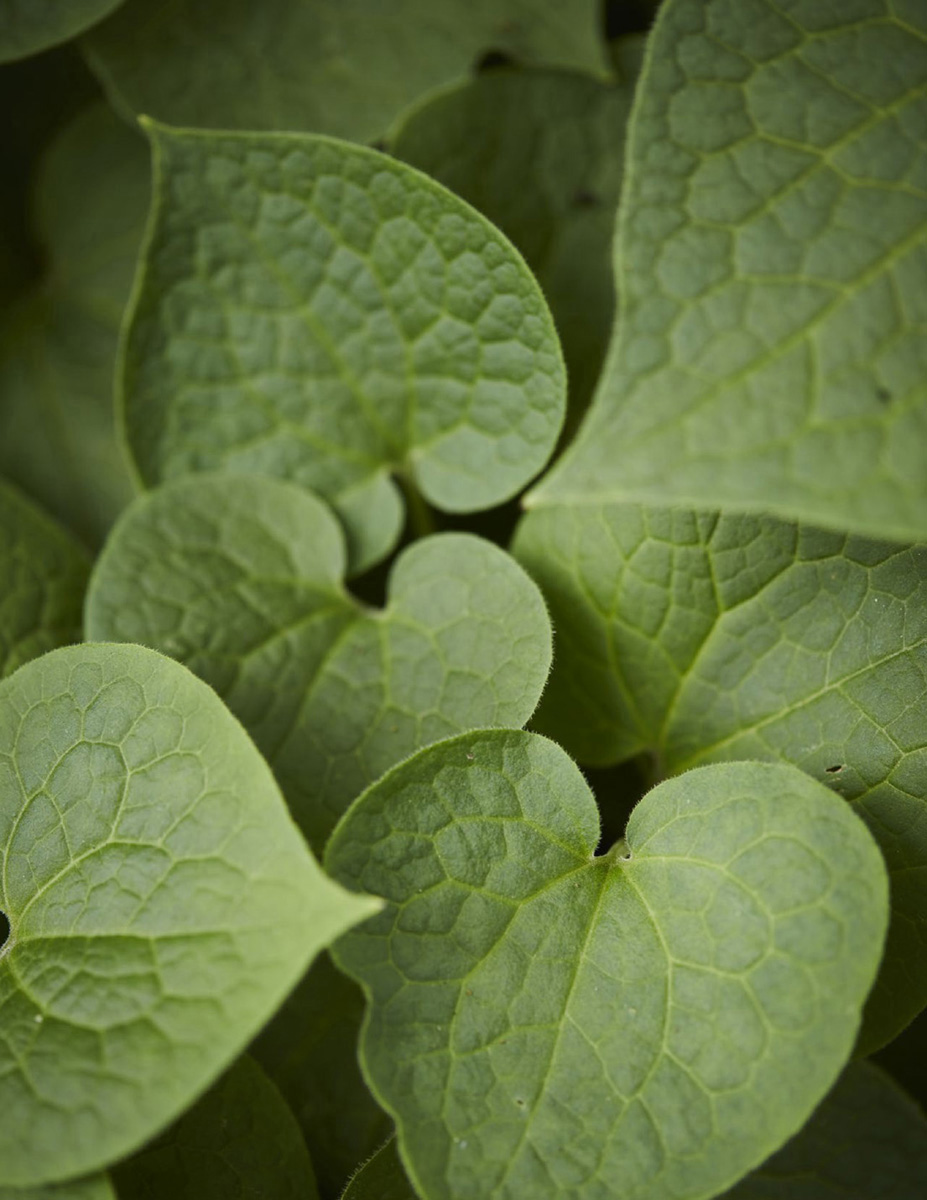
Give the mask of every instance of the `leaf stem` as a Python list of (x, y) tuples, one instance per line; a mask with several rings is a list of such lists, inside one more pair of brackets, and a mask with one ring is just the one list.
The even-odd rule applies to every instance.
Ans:
[(408, 524), (414, 540), (435, 533), (437, 528), (435, 517), (433, 512), (410, 476), (403, 472), (397, 477), (405, 498)]

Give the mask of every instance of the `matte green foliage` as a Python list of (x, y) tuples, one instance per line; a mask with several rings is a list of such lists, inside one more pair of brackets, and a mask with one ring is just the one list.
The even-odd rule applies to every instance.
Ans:
[(557, 324), (569, 372), (571, 417), (576, 421), (594, 389), (614, 320), (613, 281), (610, 252), (623, 167), (625, 128), (644, 44), (641, 37), (629, 37), (618, 44), (619, 81), (609, 83), (568, 72), (496, 70), (483, 73), (468, 83), (434, 97), (410, 114), (391, 140), (390, 148), (397, 156), (432, 175), (491, 219), (518, 246), (544, 289)]
[(628, 168), (615, 249), (620, 314), (608, 363), (587, 423), (557, 471), (534, 493), (532, 503), (637, 501), (762, 510), (879, 536), (909, 538), (927, 535), (927, 351), (924, 276), (927, 269), (927, 170), (922, 133), (927, 125), (927, 8), (921, 0), (671, 0), (663, 5), (649, 46), (629, 138)]
[(395, 1139), (391, 1139), (355, 1173), (343, 1195), (343, 1200), (416, 1200), (416, 1195), (403, 1170), (398, 1154)]
[(90, 565), (87, 554), (68, 534), (12, 487), (0, 482), (0, 677), (9, 674), (28, 660), (56, 647), (81, 639), (83, 598)]
[(440, 508), (464, 512), (493, 506), (517, 492), (544, 464), (552, 450), (565, 412), (565, 374), (555, 330), (539, 288), (513, 248), (483, 217), (426, 177), (379, 153), (327, 139), (307, 136), (210, 134), (150, 127), (155, 159), (155, 207), (125, 349), (122, 389), (127, 436), (141, 477), (148, 484), (189, 472), (216, 468), (276, 475), (310, 486), (334, 503), (347, 527), (354, 570), (382, 558), (400, 533), (401, 505), (391, 472)]
[(242, 729), (211, 691), (179, 664), (141, 647), (89, 645), (59, 649), (23, 667), (0, 685), (0, 905), (11, 931), (0, 952), (0, 1184), (22, 1186), (58, 1180), (93, 1170), (134, 1149), (185, 1108), (272, 1014), (314, 954), (349, 924), (376, 909), (375, 901), (350, 897), (323, 876), (288, 816), (269, 770)]
[(317, 959), (310, 970), (250, 1049), (283, 1093), (299, 1123), (324, 1197), (339, 1197), (345, 1183), (359, 1164), (375, 1152), (392, 1133), (392, 1123), (372, 1098), (358, 1067), (356, 1049), (364, 1008), (363, 996), (358, 986), (335, 968), (327, 952)]
[(131, 281), (149, 193), (149, 175), (144, 142), (101, 105), (90, 106), (59, 134), (46, 156), (36, 184), (34, 215), (37, 235), (47, 255), (44, 277), (3, 319), (0, 329), (0, 469), (90, 544), (99, 542), (117, 512), (129, 499), (132, 489), (122, 447), (117, 444), (113, 412), (114, 361), (119, 324)]
[(531, 716), (546, 680), (551, 658), (551, 628), (539, 591), (516, 564), (494, 545), (466, 534), (444, 534), (421, 540), (403, 552), (391, 571), (388, 604), (383, 611), (365, 609), (343, 589), (344, 543), (338, 524), (323, 504), (300, 487), (257, 477), (212, 475), (181, 480), (139, 498), (121, 521), (95, 567), (87, 602), (87, 634), (91, 639), (141, 642), (181, 659), (221, 694), (266, 755), (298, 821), (312, 842), (320, 847), (350, 800), (387, 768), (425, 744), (478, 725), (520, 726)]
[(74, 37), (115, 10), (123, 0), (2, 0), (0, 7), (0, 64), (25, 57)]
[(276, 1088), (252, 1059), (245, 1055), (170, 1129), (128, 1161), (115, 1167), (113, 1177), (119, 1200), (252, 1200), (263, 1196), (271, 1200), (319, 1200), (311, 1162), (299, 1127)]
[(0, 1185), (0, 1200), (118, 1200), (108, 1177), (104, 1174), (98, 1174), (83, 1180), (70, 1181), (66, 1183), (42, 1185), (32, 1188), (10, 1188)]
[(883, 862), (863, 823), (827, 789), (790, 765), (743, 763), (709, 766), (661, 784), (636, 807), (623, 840), (603, 857), (594, 857), (600, 829), (594, 800), (577, 768), (555, 744), (529, 732), (477, 731), (424, 750), (390, 772), (359, 799), (339, 825), (326, 851), (326, 867), (346, 886), (384, 896), (386, 909), (334, 945), (335, 961), (361, 982), (372, 1001), (361, 1050), (365, 1072), (381, 1102), (395, 1115), (405, 1158), (417, 1189), (430, 1198), (545, 1195), (591, 1200), (624, 1197), (710, 1197), (743, 1175), (796, 1131), (830, 1087), (852, 1049), (863, 1001), (875, 975), (887, 919), (887, 889)]
[(552, 6), (544, 0), (393, 0), (387, 5), (372, 0), (187, 0), (128, 0), (121, 12), (86, 38), (87, 57), (118, 106), (174, 124), (226, 129), (309, 130), (365, 141), (378, 137), (404, 108), (426, 92), (465, 75), (486, 51), (503, 52), (526, 64), (571, 67), (605, 75), (608, 63), (598, 35), (599, 6), (596, 0), (564, 0)]
[(549, 509), (530, 514), (519, 529), (513, 551), (541, 584), (551, 608), (561, 652), (535, 723), (583, 761), (604, 764), (649, 751), (658, 776), (710, 761), (756, 758), (792, 761), (854, 803), (879, 842), (892, 876), (893, 921), (886, 961), (867, 1015), (867, 1047), (890, 1040), (927, 1002), (927, 908), (923, 890), (927, 859), (927, 547), (875, 542), (766, 518), (614, 506)]

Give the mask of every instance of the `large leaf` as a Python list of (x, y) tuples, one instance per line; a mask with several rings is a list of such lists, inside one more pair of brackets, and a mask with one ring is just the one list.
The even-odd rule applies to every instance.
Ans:
[(515, 493), (542, 467), (553, 447), (563, 418), (565, 375), (555, 331), (539, 287), (513, 248), (483, 217), (426, 177), (384, 155), (326, 138), (291, 135), (210, 134), (151, 127), (155, 164), (154, 217), (125, 349), (123, 400), (128, 438), (139, 472), (147, 484), (189, 472), (219, 468), (285, 477), (316, 489), (334, 504), (348, 528), (351, 563), (355, 570), (385, 555), (399, 532), (401, 509), (391, 471), (439, 507), (456, 512), (490, 507)]
[(820, 784), (789, 765), (744, 763), (710, 766), (659, 785), (634, 809), (624, 840), (603, 857), (593, 857), (599, 834), (596, 805), (581, 774), (560, 748), (535, 734), (486, 730), (439, 743), (399, 765), (359, 798), (332, 836), (325, 862), (336, 879), (386, 897), (385, 911), (335, 943), (335, 961), (361, 981), (371, 1000), (361, 1048), (366, 1077), (396, 1120), (405, 1162), (418, 1191), (432, 1200), (553, 1195), (569, 1200), (711, 1197), (743, 1175), (800, 1128), (837, 1076), (853, 1045), (863, 1000), (876, 972), (887, 918), (887, 881), (878, 848), (851, 809)]
[(390, 1139), (355, 1173), (343, 1195), (342, 1200), (416, 1200), (416, 1195), (405, 1174), (399, 1159), (395, 1139)]
[(525, 519), (515, 540), (515, 553), (544, 589), (558, 634), (559, 655), (536, 723), (582, 761), (605, 764), (648, 750), (659, 776), (706, 762), (750, 758), (785, 760), (799, 766), (853, 802), (881, 845), (892, 879), (893, 918), (885, 964), (868, 1009), (864, 1039), (868, 1048), (891, 1039), (927, 1001), (927, 785), (927, 547), (881, 543), (765, 518), (617, 506), (542, 510)]
[(642, 49), (641, 38), (623, 39), (619, 82), (610, 85), (578, 74), (548, 71), (492, 71), (481, 74), (464, 86), (442, 93), (412, 112), (391, 141), (391, 152), (441, 181), (491, 219), (521, 250), (545, 291), (560, 334), (570, 378), (570, 417), (574, 422), (586, 405), (597, 380), (614, 318), (614, 288), (610, 252), (624, 159), (624, 134)]
[(215, 475), (178, 480), (139, 498), (121, 519), (96, 566), (86, 602), (89, 638), (141, 642), (181, 659), (219, 692), (245, 725), (273, 767), (297, 821), (318, 848), (354, 797), (390, 766), (425, 744), (475, 726), (521, 726), (533, 712), (548, 674), (551, 652), (550, 624), (538, 589), (502, 550), (469, 534), (444, 534), (419, 541), (405, 551), (392, 569), (386, 609), (372, 612), (359, 604), (343, 589), (344, 545), (337, 521), (318, 499), (292, 484), (258, 477)]
[(252, 1059), (245, 1055), (171, 1128), (133, 1157), (112, 1170), (119, 1200), (259, 1200), (319, 1200), (311, 1161), (298, 1125), (275, 1086)]
[(927, 1193), (927, 1121), (917, 1105), (878, 1069), (867, 1063), (856, 1063), (850, 1066), (804, 1129), (781, 1151), (731, 1191), (726, 1200), (921, 1200)]
[(7, 675), (27, 661), (57, 646), (81, 640), (83, 598), (90, 566), (86, 552), (55, 523), (14, 489), (0, 480), (0, 676)]
[(375, 904), (347, 895), (324, 877), (290, 820), (271, 774), (245, 733), (209, 688), (178, 664), (142, 647), (89, 645), (59, 649), (26, 665), (0, 685), (0, 907), (11, 927), (0, 957), (0, 1184), (24, 1186), (64, 1179), (104, 1166), (158, 1132), (209, 1084), (270, 1016), (318, 950)]
[(113, 375), (118, 328), (133, 273), (149, 191), (149, 173), (143, 142), (101, 105), (91, 106), (62, 131), (48, 152), (37, 184), (36, 231), (47, 252), (46, 277), (6, 317), (0, 336), (0, 468), (88, 542), (97, 543), (132, 491), (123, 451), (116, 438), (113, 397)]
[(0, 63), (23, 58), (73, 38), (115, 10), (123, 0), (3, 0), (0, 10)]
[(599, 6), (596, 0), (566, 0), (554, 6), (539, 0), (395, 0), (387, 6), (375, 0), (226, 0), (177, 0), (168, 6), (157, 0), (130, 0), (119, 13), (85, 40), (89, 61), (118, 105), (174, 124), (226, 129), (314, 130), (362, 141), (376, 139), (408, 104), (427, 91), (465, 75), (484, 51), (502, 51), (527, 64), (565, 66), (605, 74), (608, 67), (599, 33)]
[(323, 953), (250, 1049), (283, 1093), (303, 1131), (323, 1197), (338, 1197), (358, 1164), (371, 1156), (392, 1132), (392, 1123), (373, 1099), (361, 1075), (357, 1060), (357, 1043), (364, 1007), (363, 995), (357, 985), (334, 967), (328, 954)]
[(927, 267), (927, 10), (921, 0), (853, 0), (842, 4), (807, 0), (666, 0), (649, 45), (629, 140), (628, 170), (615, 251), (621, 317), (601, 387), (574, 449), (534, 495), (533, 503), (638, 501), (761, 510), (879, 536), (922, 537), (927, 533), (927, 310), (922, 283)]

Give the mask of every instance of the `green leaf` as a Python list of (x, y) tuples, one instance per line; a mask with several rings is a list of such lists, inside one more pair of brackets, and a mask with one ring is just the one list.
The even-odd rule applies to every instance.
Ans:
[(356, 1173), (342, 1196), (342, 1200), (416, 1200), (416, 1195), (405, 1174), (398, 1156), (396, 1141), (394, 1137), (379, 1149)]
[(0, 677), (9, 674), (24, 663), (60, 645), (81, 640), (82, 606), (90, 565), (87, 555), (59, 526), (12, 488), (0, 481), (0, 649)]
[(865, 1062), (851, 1065), (805, 1128), (781, 1151), (727, 1194), (727, 1200), (921, 1200), (927, 1193), (927, 1121), (917, 1105), (879, 1069)]
[(896, 1083), (915, 1099), (923, 1110), (927, 1114), (927, 1075), (923, 1068), (927, 1058), (927, 1010), (924, 1010), (900, 1035), (885, 1047), (872, 1060), (889, 1073)]
[(485, 51), (501, 51), (526, 64), (572, 67), (605, 76), (609, 67), (599, 32), (599, 6), (596, 0), (567, 0), (554, 6), (539, 0), (394, 0), (389, 4), (336, 0), (234, 0), (182, 0), (166, 6), (158, 0), (130, 0), (115, 17), (97, 29), (84, 41), (89, 62), (118, 106), (174, 124), (225, 129), (282, 129), (318, 131), (365, 142), (379, 137), (401, 111), (423, 93), (466, 75)]
[(113, 377), (118, 328), (131, 281), (149, 192), (149, 173), (143, 143), (102, 105), (92, 105), (63, 130), (49, 150), (38, 179), (35, 217), (38, 236), (47, 253), (46, 277), (7, 314), (0, 335), (0, 469), (89, 543), (99, 543), (113, 518), (133, 494), (123, 450), (115, 435)]
[(882, 858), (864, 826), (841, 800), (794, 767), (744, 762), (708, 767), (660, 784), (634, 809), (625, 840), (603, 857), (593, 857), (599, 834), (596, 805), (581, 774), (560, 748), (535, 734), (486, 730), (439, 743), (398, 766), (359, 798), (331, 838), (325, 864), (341, 883), (385, 896), (387, 908), (334, 946), (335, 961), (361, 982), (371, 1001), (361, 1050), (366, 1078), (397, 1122), (404, 1160), (417, 1190), (431, 1200), (556, 1195), (567, 1200), (712, 1196), (735, 1181), (795, 1133), (830, 1088), (852, 1048), (863, 1000), (876, 972), (887, 918), (887, 886)]
[(927, 7), (919, 0), (855, 0), (842, 4), (809, 0), (666, 0), (651, 37), (629, 136), (628, 169), (615, 250), (621, 318), (598, 394), (572, 451), (530, 498), (533, 504), (627, 501), (765, 511), (876, 536), (907, 538), (927, 535), (927, 351), (924, 276), (927, 266)]
[(352, 799), (387, 768), (425, 744), (478, 725), (523, 725), (535, 708), (550, 666), (551, 636), (546, 610), (537, 588), (502, 550), (468, 534), (444, 534), (421, 540), (405, 550), (392, 569), (386, 610), (366, 610), (343, 589), (344, 545), (337, 522), (322, 503), (300, 487), (261, 477), (214, 475), (181, 479), (137, 499), (121, 520), (94, 569), (86, 607), (88, 638), (144, 643), (179, 658), (215, 688), (241, 720), (271, 764), (299, 825), (319, 848)]
[(317, 951), (375, 904), (347, 895), (325, 878), (292, 825), (271, 774), (240, 726), (209, 688), (178, 664), (142, 647), (88, 645), (59, 649), (23, 667), (0, 685), (0, 906), (12, 930), (0, 953), (0, 1184), (20, 1187), (61, 1180), (96, 1169), (133, 1150), (178, 1115), (219, 1073), (272, 1014)]
[(545, 591), (558, 635), (558, 657), (535, 724), (584, 762), (603, 764), (648, 751), (660, 776), (707, 762), (749, 758), (792, 762), (852, 802), (880, 844), (892, 879), (893, 922), (881, 978), (868, 1006), (862, 1045), (868, 1050), (891, 1039), (927, 1002), (927, 787), (927, 547), (881, 543), (765, 518), (617, 506), (549, 509), (530, 514), (518, 531), (513, 551)]
[(115, 10), (123, 0), (4, 0), (0, 9), (0, 63), (26, 57), (73, 38)]
[(99, 1174), (83, 1180), (69, 1181), (65, 1183), (42, 1185), (32, 1188), (10, 1188), (0, 1185), (0, 1200), (118, 1200), (107, 1175)]
[(316, 960), (305, 977), (250, 1049), (282, 1092), (301, 1127), (313, 1163), (322, 1197), (338, 1197), (356, 1165), (371, 1156), (392, 1132), (392, 1123), (374, 1101), (360, 1073), (357, 1061), (357, 1043), (365, 1004), (359, 987), (334, 967), (327, 953)]
[(620, 82), (611, 85), (576, 74), (548, 71), (492, 71), (480, 75), (466, 85), (441, 94), (413, 111), (391, 141), (391, 152), (439, 180), (493, 221), (523, 253), (547, 296), (562, 342), (570, 379), (571, 419), (576, 420), (586, 405), (597, 380), (614, 318), (614, 287), (610, 253), (624, 158), (624, 134), (643, 45), (641, 37), (622, 39), (623, 58)]
[(354, 572), (387, 554), (400, 530), (401, 512), (391, 471), (414, 485), (428, 501), (448, 511), (467, 512), (493, 506), (515, 493), (545, 464), (563, 420), (565, 376), (555, 329), (537, 284), (514, 249), (484, 218), (428, 178), (384, 155), (332, 139), (295, 135), (211, 134), (150, 126), (156, 172), (153, 223), (127, 337), (122, 388), (128, 440), (141, 476), (148, 485), (176, 475), (217, 468), (285, 477), (317, 490), (335, 506), (347, 526)]
[(299, 1128), (278, 1090), (251, 1057), (244, 1056), (169, 1130), (129, 1160), (116, 1166), (112, 1173), (120, 1200), (235, 1200), (254, 1200), (259, 1197), (275, 1200), (319, 1200), (311, 1161)]

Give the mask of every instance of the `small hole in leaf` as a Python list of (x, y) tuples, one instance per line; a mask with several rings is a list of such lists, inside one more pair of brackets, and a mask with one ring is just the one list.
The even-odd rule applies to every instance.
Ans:
[(840, 764), (832, 766), (826, 768), (826, 772), (830, 774), (838, 773), (843, 770), (843, 764)]
[(572, 203), (575, 208), (593, 208), (599, 206), (601, 201), (596, 193), (588, 189), (580, 188), (573, 194)]
[(882, 386), (876, 387), (876, 396), (879, 401), (884, 404), (891, 403), (892, 395), (889, 389)]
[(512, 57), (503, 51), (496, 49), (491, 49), (485, 53), (477, 60), (475, 65), (476, 71), (480, 73), (502, 68), (510, 67), (514, 65), (514, 61)]
[(4, 948), (10, 936), (11, 928), (9, 920), (5, 913), (0, 910), (0, 951)]

